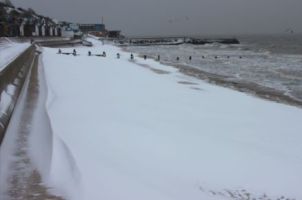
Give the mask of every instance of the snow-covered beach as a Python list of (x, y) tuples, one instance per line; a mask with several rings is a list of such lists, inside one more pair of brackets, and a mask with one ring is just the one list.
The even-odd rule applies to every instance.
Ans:
[[(91, 39), (95, 47), (77, 47), (78, 56), (57, 54), (58, 49), (50, 48), (43, 48), (39, 76), (40, 81), (45, 84), (41, 99), (46, 101), (45, 106), (35, 111), (35, 115), (40, 121), (32, 126), (29, 153), (46, 186), (50, 188), (50, 192), (71, 200), (105, 199), (109, 200), (126, 199), (171, 199), (176, 200), (193, 199), (302, 199), (301, 187), (302, 183), (302, 134), (302, 109), (261, 99), (239, 92), (209, 84), (201, 80), (181, 74), (177, 69), (163, 65), (151, 59), (145, 60), (136, 56), (134, 61), (130, 61), (130, 53), (124, 52), (112, 45), (104, 45), (99, 41)], [(49, 120), (50, 132), (41, 130), (41, 119)], [(100, 54), (106, 50), (107, 57), (88, 56), (88, 51)], [(62, 52), (72, 52), (73, 48), (62, 48)], [(117, 60), (117, 52), (122, 56)]]

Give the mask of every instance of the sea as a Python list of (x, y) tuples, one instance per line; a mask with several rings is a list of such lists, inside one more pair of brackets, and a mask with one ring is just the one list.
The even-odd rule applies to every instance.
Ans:
[[(185, 44), (173, 46), (128, 46), (125, 50), (155, 58), (160, 55), (161, 61), (166, 63), (175, 64), (197, 68), (205, 72), (218, 75), (229, 80), (242, 81), (255, 84), (273, 89), (291, 98), (302, 102), (302, 34), (290, 34), (286, 35), (245, 35), (236, 37), (241, 43), (237, 45), (230, 45), (214, 43), (214, 44), (199, 45)], [(205, 38), (203, 35), (199, 38)], [(179, 60), (175, 59), (179, 56)], [(189, 59), (190, 55), (192, 59)]]

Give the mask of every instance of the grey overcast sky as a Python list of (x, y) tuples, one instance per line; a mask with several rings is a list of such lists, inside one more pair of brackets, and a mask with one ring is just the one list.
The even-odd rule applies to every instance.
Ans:
[(16, 7), (21, 7), (26, 8), (31, 7), (39, 13), (56, 19), (82, 23), (100, 23), (102, 15), (107, 28), (112, 29), (119, 29), (128, 35), (175, 35), (192, 34), (196, 35), (215, 34), (221, 34), (234, 35), (241, 34), (284, 33), (286, 29), (290, 28), (299, 33), (302, 33), (302, 0), (11, 0)]

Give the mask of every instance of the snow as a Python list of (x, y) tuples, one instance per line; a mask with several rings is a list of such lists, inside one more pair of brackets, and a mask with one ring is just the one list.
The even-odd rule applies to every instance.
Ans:
[(13, 101), (12, 95), (7, 93), (8, 92), (2, 91), (4, 92), (0, 93), (0, 116), (2, 117), (3, 115), (7, 115), (8, 112), (11, 106), (11, 102)]
[[(51, 164), (49, 172), (41, 170), (43, 179), (54, 193), (60, 194), (68, 199), (104, 199), (108, 200), (127, 199), (171, 199), (175, 200), (186, 199), (234, 199), (242, 194), (257, 199), (263, 196), (274, 200), (282, 196), (301, 200), (302, 170), (302, 134), (302, 110), (298, 108), (263, 100), (230, 89), (218, 87), (182, 74), (172, 67), (162, 65), (152, 60), (145, 60), (136, 57), (134, 62), (129, 61), (130, 54), (110, 45), (103, 45), (98, 41), (91, 39), (95, 47), (77, 47), (78, 56), (58, 55), (57, 49), (43, 48), (43, 60), (47, 90), (46, 109), (53, 135)], [(101, 54), (105, 50), (108, 57), (87, 57), (88, 51)], [(32, 155), (37, 165), (44, 161), (40, 156)], [(161, 74), (155, 73), (149, 67), (169, 72)], [(72, 52), (73, 48), (63, 48), (62, 52)], [(121, 53), (121, 59), (116, 59), (116, 53)], [(38, 149), (33, 142), (32, 152)], [(181, 84), (179, 82), (191, 82), (195, 84)]]
[(3, 39), (1, 39), (0, 44), (0, 72), (11, 62), (27, 49), (30, 45), (27, 41), (27, 43), (20, 43), (9, 41), (9, 40), (7, 41)]
[[(15, 111), (12, 116), (8, 125), (5, 137), (2, 142), (0, 146), (0, 199), (6, 200), (6, 193), (8, 188), (11, 183), (8, 179), (12, 174), (14, 166), (11, 165), (16, 161), (17, 156), (14, 147), (16, 146), (18, 135), (18, 131), (20, 128), (20, 123), (22, 119), (22, 112), (23, 112), (22, 108), (26, 107), (26, 101), (25, 101), (27, 94), (27, 90), (22, 89), (18, 101), (16, 102)], [(13, 90), (11, 86), (9, 86), (8, 93), (4, 91), (1, 95), (1, 102), (0, 111), (2, 116), (7, 114), (6, 111), (11, 106), (12, 96), (10, 92)], [(24, 84), (24, 88), (27, 88), (29, 83), (29, 79), (27, 78)], [(24, 169), (19, 169), (20, 172)]]
[[(53, 98), (51, 96), (51, 91), (48, 91), (45, 81), (43, 68), (39, 68), (39, 99), (36, 107), (34, 116), (32, 129), (30, 137), (30, 146), (32, 147), (29, 153), (33, 159), (34, 164), (42, 175), (44, 175), (44, 179), (51, 185), (55, 182), (56, 186), (58, 187), (56, 191), (51, 191), (55, 194), (64, 196), (69, 197), (69, 193), (73, 193), (74, 196), (77, 192), (73, 190), (78, 181), (76, 180), (77, 174), (76, 167), (72, 161), (73, 159), (65, 145), (58, 135), (52, 135), (52, 129), (47, 111), (48, 100)], [(40, 62), (40, 67), (44, 64)], [(60, 188), (64, 188), (66, 190), (60, 190)], [(58, 176), (61, 179), (57, 179)]]

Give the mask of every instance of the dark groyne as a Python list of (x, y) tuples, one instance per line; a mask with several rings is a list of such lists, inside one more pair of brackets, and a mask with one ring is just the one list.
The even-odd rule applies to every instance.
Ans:
[(205, 39), (201, 38), (187, 37), (135, 37), (131, 38), (128, 38), (121, 40), (118, 41), (119, 45), (122, 46), (142, 46), (163, 45), (179, 45), (184, 44), (201, 45), (218, 43), (221, 44), (240, 44), (239, 40), (235, 38), (219, 38), (209, 39), (205, 38)]
[(240, 44), (240, 41), (238, 39), (234, 38), (215, 39), (201, 39), (195, 38), (192, 38), (188, 39), (186, 43), (197, 45), (201, 45), (217, 43), (222, 44)]

